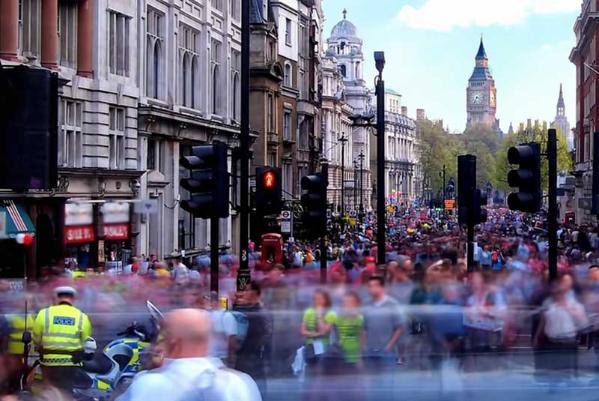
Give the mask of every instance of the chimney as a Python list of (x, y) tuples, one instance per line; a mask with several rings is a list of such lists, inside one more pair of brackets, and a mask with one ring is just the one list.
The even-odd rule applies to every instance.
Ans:
[(426, 118), (426, 114), (424, 109), (417, 109), (417, 120), (425, 120)]
[(401, 109), (401, 115), (407, 117), (408, 113), (408, 111), (407, 106), (402, 106)]

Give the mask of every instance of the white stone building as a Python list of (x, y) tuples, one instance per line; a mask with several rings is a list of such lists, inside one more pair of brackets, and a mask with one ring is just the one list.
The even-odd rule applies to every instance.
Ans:
[[(241, 24), (241, 0), (187, 0), (177, 1), (143, 0), (138, 2), (140, 7), (137, 28), (140, 37), (137, 55), (140, 81), (139, 124), (141, 167), (146, 172), (141, 181), (143, 197), (157, 200), (159, 212), (140, 221), (139, 254), (165, 256), (187, 254), (207, 247), (209, 235), (209, 224), (208, 220), (194, 219), (179, 207), (180, 197), (189, 196), (179, 187), (180, 175), (179, 159), (183, 155), (189, 154), (192, 146), (220, 141), (228, 144), (231, 149), (237, 146), (240, 115)], [(219, 246), (234, 244), (236, 217), (221, 220)], [(233, 192), (230, 200), (236, 201)]]
[(406, 106), (402, 106), (400, 93), (387, 88), (385, 95), (386, 142), (385, 161), (385, 179), (386, 197), (393, 202), (406, 204), (417, 197), (421, 187), (420, 166), (418, 155), (418, 140), (415, 120), (408, 117), (408, 111)]
[[(337, 64), (339, 73), (342, 78), (344, 87), (343, 91), (345, 100), (352, 109), (353, 113), (352, 117), (362, 116), (372, 116), (373, 112), (370, 101), (370, 92), (363, 77), (364, 55), (362, 51), (363, 42), (359, 37), (355, 25), (346, 19), (346, 11), (344, 11), (342, 20), (333, 27), (331, 35), (327, 40), (327, 46), (326, 57), (334, 59)], [(369, 158), (370, 152), (370, 128), (351, 126), (351, 150), (348, 161), (346, 157), (346, 163), (351, 163), (359, 159), (362, 154), (365, 158), (362, 164), (362, 171), (358, 172), (363, 180), (362, 187), (363, 191), (362, 195), (365, 211), (371, 210), (372, 182), (372, 176)], [(336, 129), (338, 135), (341, 128)], [(325, 135), (333, 135), (328, 131)], [(338, 138), (332, 138), (329, 140), (337, 140)]]

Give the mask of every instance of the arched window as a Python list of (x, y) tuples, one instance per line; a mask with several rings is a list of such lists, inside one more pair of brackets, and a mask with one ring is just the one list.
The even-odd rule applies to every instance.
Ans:
[(339, 72), (342, 76), (344, 79), (347, 75), (346, 66), (345, 64), (341, 64), (339, 67)]
[(161, 49), (160, 42), (155, 42), (154, 47), (153, 73), (152, 79), (153, 83), (153, 91), (152, 96), (155, 98), (159, 98), (160, 94), (159, 87), (159, 81), (161, 73), (161, 67), (160, 63), (161, 57)]
[(291, 87), (292, 85), (292, 67), (290, 63), (286, 63), (284, 69), (284, 85), (288, 87)]
[(192, 108), (196, 108), (198, 106), (197, 102), (196, 91), (197, 71), (198, 67), (197, 56), (192, 57), (190, 72), (191, 76), (191, 83), (190, 90), (191, 98), (191, 102), (190, 104)]
[(239, 92), (239, 74), (235, 72), (233, 75), (232, 86), (232, 118), (237, 121), (239, 121), (239, 103), (240, 99)]
[(360, 63), (358, 60), (355, 65), (355, 72), (354, 77), (355, 79), (359, 79), (360, 75)]
[(188, 55), (184, 53), (182, 60), (181, 68), (182, 66), (181, 75), (181, 87), (180, 91), (181, 95), (181, 104), (188, 107), (188, 97), (189, 89), (188, 87), (189, 83), (188, 76), (189, 72), (188, 59)]
[(219, 79), (219, 68), (217, 64), (213, 69), (212, 80), (212, 113), (218, 116), (219, 108), (218, 85)]
[(154, 55), (154, 50), (153, 52), (154, 45), (154, 41), (152, 38), (148, 38), (147, 42), (146, 61), (146, 96), (152, 96), (154, 92), (153, 85), (153, 81), (152, 77), (154, 76), (153, 67), (154, 69), (154, 61), (153, 63)]
[(162, 94), (161, 82), (163, 63), (162, 57), (164, 56), (162, 49), (162, 44), (164, 40), (164, 14), (150, 7), (147, 12), (146, 39), (147, 37), (146, 60), (146, 94), (148, 97), (159, 98)]

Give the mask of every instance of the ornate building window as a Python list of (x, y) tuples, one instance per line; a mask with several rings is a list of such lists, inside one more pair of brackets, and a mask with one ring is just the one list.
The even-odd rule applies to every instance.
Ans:
[(78, 2), (64, 0), (59, 3), (58, 25), (59, 47), (59, 63), (64, 66), (72, 68), (76, 68), (77, 52), (77, 37), (78, 15)]
[(109, 29), (108, 35), (109, 39), (108, 56), (108, 61), (110, 73), (125, 76), (129, 76), (129, 27), (130, 17), (113, 11), (108, 11)]
[(285, 43), (287, 46), (291, 46), (292, 44), (292, 23), (291, 19), (287, 18), (286, 17), (285, 26)]
[(291, 118), (291, 111), (286, 109), (284, 110), (283, 119), (283, 138), (286, 140), (292, 140)]
[(18, 22), (19, 26), (18, 33), (18, 42), (20, 54), (25, 57), (34, 59), (39, 58), (40, 50), (40, 38), (41, 16), (41, 0), (19, 0), (19, 7)]
[(82, 110), (83, 106), (81, 102), (76, 101), (69, 99), (62, 99), (60, 103), (59, 114), (60, 128), (58, 142), (58, 160), (59, 166), (66, 167), (82, 167)]
[(198, 84), (199, 68), (200, 36), (199, 32), (186, 25), (181, 24), (179, 31), (179, 66), (180, 70), (179, 97), (180, 104), (187, 107), (195, 108), (199, 107)]
[(148, 8), (146, 24), (147, 22), (146, 41), (147, 39), (146, 50), (146, 96), (158, 99), (163, 98), (163, 91), (162, 87), (163, 81), (162, 77), (163, 73), (164, 41), (164, 15), (155, 9)]
[(112, 169), (124, 169), (126, 160), (126, 145), (125, 143), (126, 139), (125, 135), (126, 119), (126, 112), (124, 108), (109, 106), (109, 134), (110, 138), (109, 143), (109, 167)]
[(286, 61), (284, 68), (284, 78), (283, 82), (284, 86), (288, 87), (292, 87), (293, 83), (293, 77), (292, 79), (293, 73), (293, 69), (290, 63)]
[(241, 60), (241, 56), (240, 52), (236, 50), (232, 50), (231, 59), (231, 102), (231, 118), (235, 121), (240, 121), (240, 82)]
[(217, 115), (222, 115), (221, 96), (219, 89), (221, 76), (220, 67), (221, 47), (221, 43), (213, 38), (211, 41), (211, 68), (212, 90), (211, 92), (212, 114)]

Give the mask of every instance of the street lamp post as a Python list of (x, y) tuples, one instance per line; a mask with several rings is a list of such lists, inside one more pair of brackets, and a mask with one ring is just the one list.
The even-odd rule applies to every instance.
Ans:
[(365, 156), (363, 152), (363, 150), (361, 150), (361, 151), (358, 157), (359, 157), (360, 163), (360, 172), (359, 176), (360, 184), (360, 204), (359, 209), (360, 221), (363, 222), (364, 214), (363, 192), (363, 163)]
[(353, 179), (353, 210), (356, 211), (357, 207), (357, 174), (358, 164), (356, 160), (354, 160), (353, 163), (354, 170)]
[(381, 265), (385, 264), (386, 232), (385, 187), (385, 114), (384, 106), (385, 98), (385, 84), (383, 78), (383, 72), (385, 64), (385, 56), (383, 51), (376, 51), (374, 54), (375, 64), (378, 74), (376, 81), (377, 109), (377, 122), (376, 126), (377, 130), (377, 237), (377, 263)]
[(345, 181), (345, 145), (348, 139), (343, 132), (342, 137), (337, 140), (341, 143), (342, 147), (341, 164), (341, 229), (344, 230), (344, 219), (343, 219), (345, 211)]

